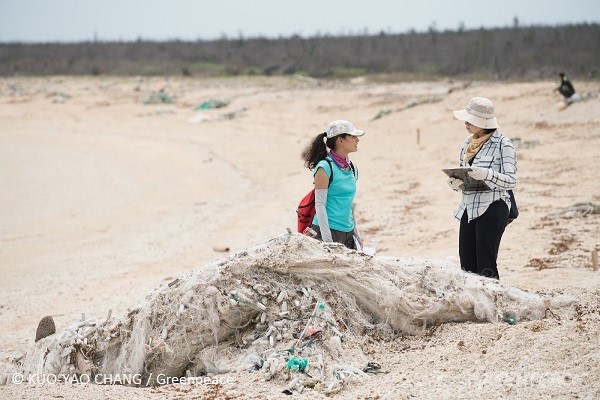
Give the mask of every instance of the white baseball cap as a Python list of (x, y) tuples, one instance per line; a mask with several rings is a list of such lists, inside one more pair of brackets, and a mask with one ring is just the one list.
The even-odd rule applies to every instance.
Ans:
[(339, 135), (343, 134), (347, 134), (355, 136), (362, 136), (366, 133), (363, 131), (357, 130), (352, 123), (346, 120), (336, 120), (331, 122), (326, 126), (326, 130), (327, 138), (332, 138)]

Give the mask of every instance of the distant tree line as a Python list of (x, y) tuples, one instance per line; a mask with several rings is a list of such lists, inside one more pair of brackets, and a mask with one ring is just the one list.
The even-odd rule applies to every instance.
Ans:
[(425, 33), (385, 34), (341, 37), (327, 36), (304, 38), (297, 36), (273, 39), (259, 38), (244, 38), (189, 42), (184, 41), (153, 42), (149, 41), (121, 42), (46, 43), (40, 44), (0, 43), (0, 75), (173, 75), (196, 76), (301, 74), (314, 77), (350, 77), (364, 74), (403, 73), (424, 77), (449, 76), (453, 77), (468, 76), (484, 79), (536, 79), (554, 76), (560, 71), (566, 71), (570, 76), (600, 79), (600, 24), (579, 24), (550, 27), (525, 27), (448, 31), (439, 32), (433, 26)]

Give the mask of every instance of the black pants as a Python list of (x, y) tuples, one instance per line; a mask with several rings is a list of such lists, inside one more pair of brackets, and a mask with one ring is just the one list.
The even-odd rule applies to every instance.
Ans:
[[(335, 242), (344, 244), (346, 248), (353, 249), (357, 249), (354, 241), (354, 230), (349, 232), (345, 232), (332, 229), (330, 229), (333, 241)], [(317, 233), (314, 239), (322, 240), (320, 228), (316, 224), (311, 226)]]
[(484, 214), (468, 223), (468, 218), (466, 210), (460, 221), (459, 244), (459, 252), (461, 267), (464, 271), (475, 273), (487, 277), (499, 279), (499, 274), (497, 268), (497, 260), (498, 252), (502, 236), (507, 225), (509, 209), (504, 200), (499, 200), (492, 203), (484, 213)]

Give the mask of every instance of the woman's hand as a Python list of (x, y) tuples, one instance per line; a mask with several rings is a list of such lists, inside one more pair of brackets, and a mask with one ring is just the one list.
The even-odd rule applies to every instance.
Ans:
[(473, 169), (467, 173), (472, 178), (476, 180), (486, 180), (488, 176), (489, 168), (485, 168), (477, 167), (476, 166), (471, 168)]
[(450, 177), (452, 178), (448, 178), (447, 183), (450, 188), (455, 191), (459, 191), (460, 189), (460, 187), (463, 183), (464, 182), (460, 179)]

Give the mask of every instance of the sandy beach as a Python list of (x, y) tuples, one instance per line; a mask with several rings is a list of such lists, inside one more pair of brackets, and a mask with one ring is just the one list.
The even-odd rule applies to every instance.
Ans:
[[(574, 81), (578, 92), (592, 97), (561, 110), (555, 81), (501, 83), (441, 80), (433, 82), (375, 83), (359, 77), (347, 83), (296, 77), (210, 79), (87, 77), (0, 78), (0, 332), (0, 363), (7, 364), (33, 346), (38, 321), (51, 314), (59, 331), (80, 318), (125, 314), (155, 288), (199, 267), (295, 229), (296, 204), (312, 185), (312, 177), (300, 158), (301, 149), (333, 119), (347, 119), (366, 132), (352, 158), (359, 171), (357, 202), (358, 225), (367, 245), (377, 246), (378, 255), (450, 261), (458, 268), (458, 223), (453, 216), (460, 197), (448, 188), (442, 168), (457, 164), (460, 147), (467, 134), (463, 124), (453, 118), (452, 111), (463, 108), (472, 96), (485, 96), (495, 102), (501, 132), (515, 141), (518, 163), (518, 182), (515, 193), (521, 214), (503, 235), (498, 262), (501, 282), (534, 293), (574, 296), (576, 303), (541, 320), (518, 323), (447, 323), (418, 336), (401, 336), (385, 342), (366, 337), (360, 350), (381, 365), (385, 373), (347, 384), (333, 399), (515, 398), (571, 398), (592, 399), (600, 397), (600, 271), (592, 269), (591, 250), (600, 248), (600, 214), (567, 218), (558, 214), (580, 203), (600, 203), (597, 162), (600, 156), (600, 81)], [(0, 387), (0, 399), (90, 398), (168, 399), (239, 398), (257, 399), (288, 398), (281, 382), (265, 382), (258, 374), (244, 371), (228, 373), (234, 382), (226, 385), (167, 385), (151, 388), (87, 384), (7, 384)], [(318, 391), (307, 389), (290, 397), (311, 399), (328, 398)], [(199, 108), (204, 102), (219, 99), (225, 106)]]

